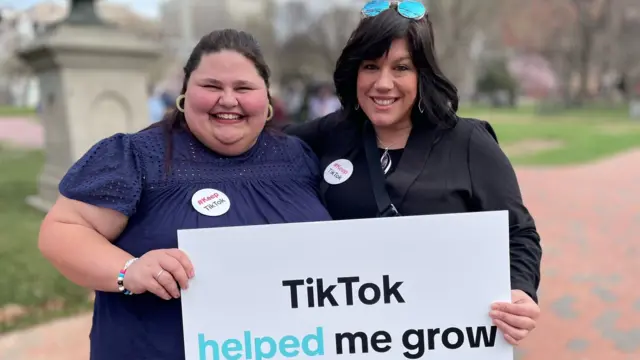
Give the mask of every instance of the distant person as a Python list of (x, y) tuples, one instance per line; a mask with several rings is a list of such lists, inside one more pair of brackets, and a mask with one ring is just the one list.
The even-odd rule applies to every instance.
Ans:
[(493, 128), (485, 121), (460, 117), (456, 114), (459, 101), (457, 89), (442, 72), (435, 53), (433, 29), (424, 5), (418, 1), (387, 2), (371, 1), (361, 10), (364, 17), (351, 36), (338, 59), (334, 75), (335, 87), (342, 103), (342, 109), (313, 121), (286, 127), (285, 132), (298, 136), (310, 145), (320, 159), (322, 171), (334, 162), (355, 170), (339, 184), (325, 180), (321, 185), (321, 196), (331, 215), (336, 220), (357, 219), (404, 215), (421, 215), (508, 210), (509, 220), (512, 302), (495, 304), (490, 316), (510, 344), (518, 344), (535, 328), (540, 311), (537, 301), (542, 251), (535, 222), (524, 204), (514, 169), (498, 144)]
[[(162, 121), (134, 134), (116, 134), (100, 141), (72, 166), (61, 182), (59, 188), (61, 195), (42, 223), (39, 240), (40, 250), (62, 274), (75, 283), (96, 291), (90, 347), (90, 360), (142, 359), (177, 360), (185, 359), (180, 290), (188, 288), (190, 279), (197, 273), (186, 254), (177, 249), (177, 230), (188, 229), (331, 220), (318, 195), (319, 170), (316, 155), (300, 140), (264, 128), (273, 115), (269, 92), (269, 70), (254, 38), (245, 32), (222, 30), (204, 36), (194, 49), (185, 66), (185, 80), (175, 106)], [(205, 206), (213, 200), (219, 205), (214, 208)], [(198, 199), (209, 199), (201, 205)]]
[(319, 88), (316, 93), (310, 98), (309, 103), (309, 112), (308, 116), (310, 120), (325, 116), (341, 108), (341, 103), (334, 93), (330, 86), (324, 85)]
[(287, 115), (291, 117), (296, 117), (300, 112), (303, 106), (304, 98), (304, 83), (298, 80), (297, 80), (290, 83), (285, 89), (283, 96), (283, 101)]
[(163, 90), (159, 96), (163, 104), (166, 109), (175, 109), (176, 105), (175, 100), (176, 102), (176, 97), (179, 95), (174, 95), (174, 94), (167, 90)]
[(281, 127), (290, 121), (290, 119), (287, 113), (284, 105), (282, 100), (278, 96), (273, 96), (272, 99), (273, 112), (274, 114), (272, 120), (274, 127)]
[(155, 123), (161, 121), (165, 114), (168, 108), (163, 101), (160, 95), (153, 87), (150, 87), (148, 94), (148, 98), (147, 102), (150, 119), (150, 123)]

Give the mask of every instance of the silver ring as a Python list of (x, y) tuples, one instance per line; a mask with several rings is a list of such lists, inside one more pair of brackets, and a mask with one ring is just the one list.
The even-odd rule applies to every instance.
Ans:
[(159, 278), (162, 274), (164, 271), (164, 269), (163, 269), (159, 271), (155, 278), (157, 279), (155, 280), (159, 280)]

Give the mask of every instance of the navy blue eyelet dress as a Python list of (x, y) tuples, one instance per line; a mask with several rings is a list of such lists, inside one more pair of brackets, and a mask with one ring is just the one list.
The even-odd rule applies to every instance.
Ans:
[[(130, 222), (114, 244), (137, 258), (154, 249), (177, 248), (177, 229), (187, 229), (316, 221), (327, 221), (331, 218), (318, 197), (318, 186), (320, 179), (318, 160), (308, 146), (296, 138), (265, 132), (261, 134), (256, 145), (243, 155), (235, 157), (224, 157), (212, 152), (187, 131), (179, 130), (173, 135), (172, 173), (165, 173), (165, 142), (163, 130), (159, 127), (132, 134), (116, 134), (97, 143), (69, 170), (59, 185), (60, 193), (69, 198), (97, 206), (116, 210), (128, 216)], [(180, 299), (165, 301), (150, 293), (131, 296), (115, 293), (96, 292), (91, 338), (91, 360), (137, 359), (170, 360), (184, 359), (184, 348)], [(196, 211), (192, 205), (192, 197), (198, 190), (212, 188), (221, 191), (228, 196), (232, 207), (223, 216), (205, 216)]]

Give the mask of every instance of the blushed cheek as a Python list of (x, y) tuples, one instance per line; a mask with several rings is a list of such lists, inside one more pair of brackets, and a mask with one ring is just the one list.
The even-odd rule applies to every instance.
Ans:
[(238, 97), (238, 101), (245, 115), (250, 116), (258, 116), (266, 113), (268, 106), (268, 99), (265, 91), (265, 93), (258, 94), (260, 93), (250, 94), (244, 94)]
[(187, 92), (186, 96), (188, 97), (191, 108), (195, 111), (199, 113), (207, 113), (215, 106), (219, 99), (219, 95), (214, 92), (205, 90), (200, 88), (196, 88)]

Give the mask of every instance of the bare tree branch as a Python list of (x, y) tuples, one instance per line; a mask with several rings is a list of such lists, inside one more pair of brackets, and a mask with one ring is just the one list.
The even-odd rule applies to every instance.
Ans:
[[(472, 1), (466, 0), (431, 0), (429, 4), (431, 17), (433, 21), (438, 55), (446, 73), (458, 87), (462, 87), (464, 92), (464, 84), (474, 84), (473, 68), (476, 64), (472, 61), (470, 49), (478, 35), (491, 31), (495, 24), (499, 19), (502, 0), (494, 0)], [(485, 38), (490, 38), (501, 34), (493, 34)]]

